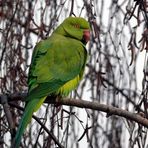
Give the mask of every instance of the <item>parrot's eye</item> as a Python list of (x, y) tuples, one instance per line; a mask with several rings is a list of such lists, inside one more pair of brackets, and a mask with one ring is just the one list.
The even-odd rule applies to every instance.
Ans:
[(78, 29), (80, 28), (80, 25), (78, 24), (73, 24), (74, 27)]

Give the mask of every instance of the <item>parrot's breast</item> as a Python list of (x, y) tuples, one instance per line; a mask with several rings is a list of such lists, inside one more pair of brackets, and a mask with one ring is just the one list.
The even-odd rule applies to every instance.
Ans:
[(80, 81), (80, 76), (78, 75), (73, 79), (71, 80), (66, 83), (59, 89), (57, 93), (62, 96), (68, 96), (71, 91), (75, 89), (78, 85)]

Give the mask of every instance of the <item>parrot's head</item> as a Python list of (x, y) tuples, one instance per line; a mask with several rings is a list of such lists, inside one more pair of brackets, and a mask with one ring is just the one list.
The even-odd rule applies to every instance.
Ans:
[(68, 19), (67, 17), (59, 27), (62, 27), (63, 32), (64, 30), (64, 35), (68, 37), (74, 38), (81, 41), (85, 44), (90, 40), (90, 26), (89, 22), (84, 19), (85, 18), (79, 17), (68, 17)]

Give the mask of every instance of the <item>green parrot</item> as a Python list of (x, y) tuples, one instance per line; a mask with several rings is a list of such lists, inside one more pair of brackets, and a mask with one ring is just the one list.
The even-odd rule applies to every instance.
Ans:
[(84, 18), (78, 17), (68, 17), (63, 21), (51, 35), (51, 36), (46, 39), (41, 41), (35, 46), (32, 58), (32, 60), (29, 72), (28, 83), (29, 90), (28, 94), (26, 98), (26, 105), (24, 113), (21, 120), (15, 137), (13, 147), (18, 148), (21, 141), (21, 137), (28, 124), (31, 120), (33, 113), (37, 111), (45, 100), (47, 96), (53, 97), (58, 96), (62, 98), (68, 96), (69, 93), (77, 87), (79, 83), (82, 78), (87, 58), (87, 53), (85, 45), (89, 41), (90, 37), (90, 26), (88, 22)]

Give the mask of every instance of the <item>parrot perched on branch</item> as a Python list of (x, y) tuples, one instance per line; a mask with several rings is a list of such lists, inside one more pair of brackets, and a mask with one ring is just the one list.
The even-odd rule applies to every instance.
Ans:
[(21, 141), (21, 137), (28, 124), (31, 120), (33, 113), (37, 111), (45, 100), (47, 96), (53, 96), (66, 97), (73, 90), (77, 87), (79, 83), (82, 78), (87, 58), (87, 53), (85, 45), (90, 39), (90, 26), (88, 22), (84, 18), (78, 17), (68, 17), (59, 25), (55, 31), (53, 31), (52, 35), (45, 40), (40, 41), (35, 47), (33, 53), (32, 60), (29, 72), (28, 82), (29, 92), (26, 98), (26, 105), (25, 110), (19, 125), (14, 141), (13, 146), (17, 148), (19, 147)]

